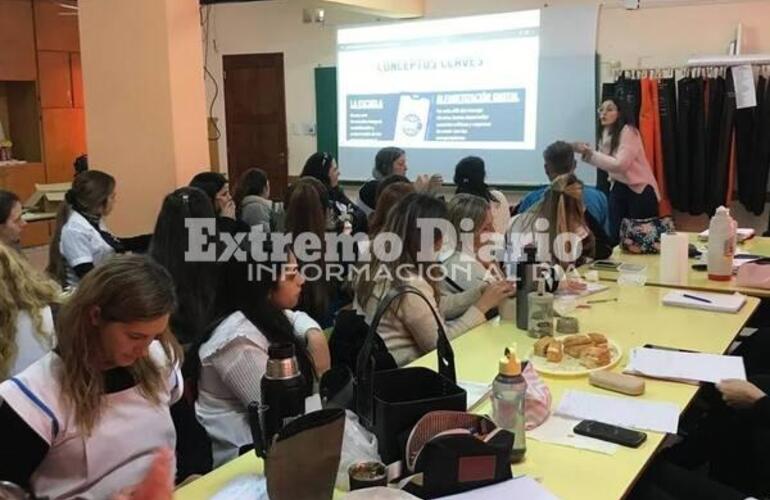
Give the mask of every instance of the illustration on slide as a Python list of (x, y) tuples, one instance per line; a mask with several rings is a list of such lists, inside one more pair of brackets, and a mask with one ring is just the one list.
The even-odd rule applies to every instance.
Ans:
[(395, 131), (395, 140), (403, 143), (418, 142), (424, 141), (426, 134), (431, 102), (429, 98), (411, 95), (400, 95)]

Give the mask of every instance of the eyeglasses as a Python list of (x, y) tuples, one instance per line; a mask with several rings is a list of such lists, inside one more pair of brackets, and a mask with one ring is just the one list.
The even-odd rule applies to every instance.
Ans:
[(599, 114), (613, 112), (617, 112), (618, 110), (617, 108), (613, 106), (608, 106), (610, 107), (600, 107), (597, 109), (597, 113)]

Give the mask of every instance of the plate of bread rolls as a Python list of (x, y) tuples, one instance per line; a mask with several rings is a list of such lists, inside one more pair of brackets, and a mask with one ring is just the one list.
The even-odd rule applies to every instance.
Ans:
[(535, 369), (541, 373), (551, 375), (564, 375), (571, 376), (586, 375), (594, 371), (606, 369), (611, 367), (618, 363), (622, 356), (622, 351), (618, 344), (599, 333), (588, 333), (554, 337), (549, 336), (538, 339), (529, 355), (529, 359)]

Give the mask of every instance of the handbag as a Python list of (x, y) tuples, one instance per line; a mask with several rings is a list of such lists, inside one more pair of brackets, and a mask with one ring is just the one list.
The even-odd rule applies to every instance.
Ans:
[(770, 258), (763, 258), (755, 261), (745, 263), (738, 268), (736, 279), (737, 285), (741, 287), (757, 288), (766, 289), (770, 289)]
[[(440, 317), (423, 293), (411, 286), (399, 286), (391, 289), (380, 303), (371, 323), (366, 339), (359, 354), (356, 372), (356, 412), (364, 425), (376, 435), (380, 454), (385, 464), (402, 459), (406, 438), (414, 425), (420, 418), (431, 411), (442, 410), (466, 411), (467, 397), (465, 390), (457, 385), (453, 352)], [(377, 371), (376, 362), (372, 355), (378, 326), (383, 316), (394, 300), (408, 294), (416, 295), (427, 303), (438, 326), (437, 352), (439, 373), (424, 367), (404, 367)]]
[(410, 473), (422, 474), (422, 481), (413, 481), (411, 476), (403, 489), (422, 498), (432, 498), (454, 494), (497, 483), (511, 478), (510, 455), (514, 440), (513, 433), (496, 426), (489, 417), (454, 411), (434, 411), (423, 416), (413, 428), (406, 446), (406, 466)]
[(655, 217), (644, 219), (637, 219), (625, 218), (621, 220), (619, 235), (621, 248), (628, 253), (639, 254), (655, 254), (660, 253), (660, 243), (662, 234), (675, 231), (673, 220), (670, 216), (664, 217)]

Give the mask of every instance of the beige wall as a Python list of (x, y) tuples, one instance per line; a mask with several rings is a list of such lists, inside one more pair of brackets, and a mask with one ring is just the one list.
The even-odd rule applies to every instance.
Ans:
[(117, 179), (118, 203), (108, 222), (118, 234), (132, 234), (151, 231), (163, 197), (177, 186), (188, 182), (192, 171), (208, 169), (208, 154), (205, 123), (205, 101), (200, 44), (201, 37), (197, 1), (192, 0), (80, 0), (79, 8), (82, 65), (86, 105), (87, 140), (90, 167), (110, 172)]

